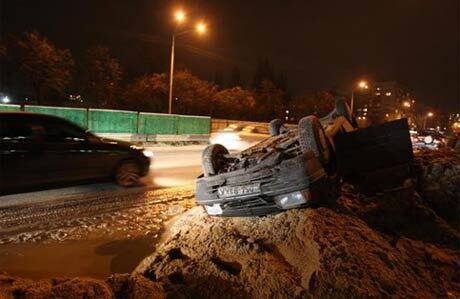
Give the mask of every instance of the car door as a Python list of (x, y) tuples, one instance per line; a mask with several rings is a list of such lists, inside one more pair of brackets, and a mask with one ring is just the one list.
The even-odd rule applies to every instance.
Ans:
[(40, 125), (28, 118), (18, 114), (0, 115), (0, 192), (11, 190), (21, 191), (25, 187), (44, 183), (48, 178), (44, 172), (43, 165), (43, 153), (41, 149), (40, 141), (37, 137), (41, 129)]
[(57, 177), (59, 181), (68, 181), (88, 179), (94, 177), (94, 169), (93, 165), (96, 156), (89, 146), (85, 131), (74, 125), (66, 121), (55, 118), (42, 119), (42, 123), (44, 130), (43, 140), (44, 153), (49, 166), (48, 170), (53, 177)]

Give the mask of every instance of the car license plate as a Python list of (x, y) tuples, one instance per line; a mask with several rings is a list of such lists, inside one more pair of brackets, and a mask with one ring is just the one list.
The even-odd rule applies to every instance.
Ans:
[(244, 195), (249, 194), (257, 193), (260, 192), (260, 183), (256, 183), (252, 184), (239, 186), (225, 186), (218, 188), (218, 196), (221, 198), (231, 197)]

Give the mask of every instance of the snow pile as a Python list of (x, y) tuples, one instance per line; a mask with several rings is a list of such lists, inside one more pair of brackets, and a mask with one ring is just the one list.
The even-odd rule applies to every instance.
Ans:
[(418, 155), (416, 159), (416, 164), (418, 171), (418, 188), (422, 197), (426, 200), (426, 204), (442, 217), (446, 219), (452, 226), (460, 228), (460, 151), (442, 150), (444, 151), (427, 151)]
[(161, 284), (153, 282), (140, 275), (131, 276), (126, 274), (124, 275), (114, 275), (110, 277), (105, 281), (92, 279), (76, 278), (55, 279), (34, 281), (9, 277), (0, 275), (0, 298), (64, 298), (68, 299), (87, 298), (110, 299), (115, 298), (128, 298), (133, 299), (156, 298), (164, 298), (165, 295)]
[[(344, 186), (342, 195), (334, 206), (311, 209), (299, 209), (264, 217), (236, 218), (220, 218), (207, 216), (199, 206), (185, 213), (173, 224), (168, 237), (152, 256), (143, 261), (136, 271), (154, 281), (163, 283), (167, 294), (173, 297), (249, 298), (288, 297), (331, 297), (338, 298), (360, 297), (460, 298), (460, 259), (458, 227), (452, 226), (448, 218), (433, 211), (432, 198), (421, 198), (413, 184), (409, 182), (404, 187), (379, 194), (368, 195), (360, 194), (351, 186)], [(443, 173), (436, 178), (455, 190), (459, 186), (455, 179), (459, 163), (454, 153), (423, 154), (417, 158), (425, 161), (431, 170), (437, 164), (439, 155), (443, 155), (443, 164), (448, 158), (449, 163), (443, 165)], [(418, 184), (423, 186), (428, 178), (427, 174), (419, 173)], [(454, 198), (458, 210), (458, 197), (454, 195), (445, 200), (450, 203)], [(451, 195), (449, 189), (443, 189), (444, 198)]]

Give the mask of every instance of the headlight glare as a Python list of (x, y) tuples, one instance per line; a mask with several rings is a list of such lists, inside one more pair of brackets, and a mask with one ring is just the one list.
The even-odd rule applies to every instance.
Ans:
[(429, 144), (431, 144), (433, 141), (433, 137), (431, 136), (428, 136), (424, 137), (424, 143)]
[(306, 203), (308, 202), (306, 201), (310, 198), (310, 194), (307, 190), (303, 190), (277, 196), (274, 197), (274, 201), (280, 208), (284, 209), (288, 209), (300, 206)]
[(152, 158), (153, 156), (153, 152), (149, 150), (143, 150), (142, 152), (145, 157)]

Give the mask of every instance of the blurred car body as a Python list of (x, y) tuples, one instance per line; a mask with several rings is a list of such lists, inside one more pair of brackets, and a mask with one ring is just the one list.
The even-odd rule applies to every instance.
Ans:
[(147, 174), (152, 153), (130, 143), (102, 138), (90, 133), (63, 119), (53, 116), (30, 113), (16, 112), (5, 112), (0, 114), (0, 192), (21, 191), (23, 187), (37, 186), (72, 181), (85, 180), (99, 178), (115, 178), (118, 184), (128, 187), (136, 184), (139, 178)]

